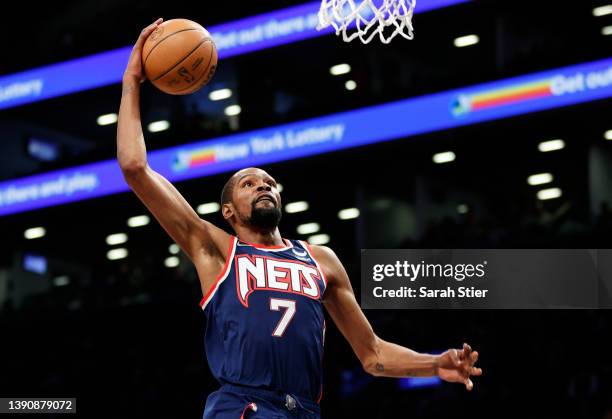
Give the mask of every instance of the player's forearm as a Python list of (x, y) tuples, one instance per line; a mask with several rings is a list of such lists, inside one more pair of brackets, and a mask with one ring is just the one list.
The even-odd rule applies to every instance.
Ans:
[(388, 342), (378, 339), (377, 346), (377, 355), (368, 366), (368, 372), (376, 376), (391, 377), (429, 377), (438, 375), (438, 356), (434, 355), (418, 353), (410, 349)]
[(140, 84), (138, 80), (129, 79), (123, 81), (121, 103), (118, 117), (117, 138), (117, 156), (120, 167), (125, 171), (141, 169), (145, 167), (147, 162), (146, 149), (141, 123), (140, 110)]

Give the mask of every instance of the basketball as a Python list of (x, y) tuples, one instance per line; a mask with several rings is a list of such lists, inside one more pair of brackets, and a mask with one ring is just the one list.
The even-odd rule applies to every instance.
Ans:
[(174, 95), (185, 95), (197, 91), (209, 82), (216, 70), (218, 58), (216, 47), (208, 31), (198, 23), (187, 19), (173, 19), (164, 22), (146, 39), (142, 52), (142, 60), (146, 76), (157, 88), (166, 93)]

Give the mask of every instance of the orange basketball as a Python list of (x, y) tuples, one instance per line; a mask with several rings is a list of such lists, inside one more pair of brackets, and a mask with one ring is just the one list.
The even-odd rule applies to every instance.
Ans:
[(166, 93), (177, 95), (183, 95), (193, 93), (208, 83), (216, 70), (218, 58), (216, 47), (208, 31), (196, 22), (186, 19), (173, 19), (164, 22), (148, 37), (144, 44), (142, 52), (142, 60), (146, 76), (156, 87)]

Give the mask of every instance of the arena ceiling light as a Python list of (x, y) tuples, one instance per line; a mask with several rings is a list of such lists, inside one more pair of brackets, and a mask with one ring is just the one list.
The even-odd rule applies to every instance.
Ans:
[(34, 227), (32, 228), (26, 229), (24, 232), (24, 237), (29, 240), (44, 237), (46, 233), (46, 231), (44, 227)]
[(228, 116), (236, 116), (240, 114), (241, 112), (241, 107), (238, 105), (231, 105), (227, 107), (226, 107), (224, 111), (225, 115)]
[(118, 118), (117, 114), (115, 113), (110, 113), (108, 114), (100, 115), (97, 119), (97, 124), (101, 126), (104, 126), (113, 124), (117, 122)]
[(222, 89), (214, 90), (209, 93), (209, 99), (212, 101), (218, 101), (230, 98), (232, 95), (232, 90), (228, 88), (224, 88)]
[(128, 250), (125, 248), (115, 248), (117, 249), (112, 249), (107, 252), (107, 259), (112, 260), (117, 260), (125, 258), (128, 256)]
[(356, 89), (357, 85), (357, 83), (353, 80), (348, 80), (347, 82), (346, 80), (345, 86), (346, 90), (352, 91)]
[(277, 183), (277, 189), (280, 194), (282, 192), (284, 188), (282, 184), (281, 183)]
[(180, 262), (180, 260), (178, 257), (174, 256), (169, 256), (171, 257), (167, 257), (164, 261), (164, 265), (169, 268), (173, 268), (178, 266)]
[(612, 140), (612, 130), (609, 130), (604, 133), (604, 138), (607, 140)]
[(180, 247), (175, 243), (173, 244), (171, 244), (168, 249), (169, 253), (174, 254), (178, 254), (180, 251)]
[(555, 140), (544, 141), (544, 142), (539, 143), (538, 148), (540, 152), (549, 152), (563, 149), (565, 147), (565, 143), (563, 140), (559, 139), (555, 139)]
[(549, 173), (541, 173), (539, 174), (535, 174), (528, 177), (527, 181), (529, 185), (533, 186), (540, 185), (552, 182), (553, 180), (553, 175)]
[(468, 205), (464, 204), (459, 204), (457, 207), (457, 211), (458, 213), (463, 215), (468, 213), (469, 209)]
[(341, 63), (333, 66), (330, 69), (330, 74), (336, 76), (337, 76), (349, 73), (351, 71), (351, 67), (349, 64), (345, 63)]
[(608, 5), (605, 5), (594, 8), (592, 12), (594, 17), (599, 17), (612, 14), (612, 4)]
[(132, 228), (137, 227), (148, 225), (150, 221), (150, 217), (146, 215), (142, 215), (138, 216), (130, 217), (127, 221), (127, 225)]
[(106, 237), (106, 243), (110, 246), (121, 244), (127, 242), (128, 238), (127, 234), (123, 233), (116, 233), (110, 235)]
[(169, 121), (165, 120), (158, 120), (160, 121), (155, 121), (148, 124), (148, 131), (154, 133), (164, 131), (168, 129), (169, 129), (170, 125)]
[(54, 286), (59, 287), (65, 286), (69, 284), (70, 282), (70, 278), (66, 275), (60, 275), (62, 276), (55, 277), (53, 280), (53, 282)]
[(297, 226), (297, 230), (298, 234), (305, 235), (316, 233), (320, 230), (320, 226), (318, 223), (310, 222), (312, 223), (308, 223), (302, 224)]
[(347, 209), (343, 209), (338, 212), (338, 218), (341, 220), (345, 220), (354, 219), (359, 217), (360, 213), (359, 209), (355, 208), (345, 208)]
[(602, 35), (607, 36), (608, 36), (612, 35), (612, 24), (611, 26), (607, 26), (603, 27), (601, 31)]
[(316, 245), (323, 245), (329, 243), (331, 237), (327, 234), (315, 234), (317, 235), (310, 236), (307, 241), (311, 244)]
[(478, 44), (480, 40), (478, 35), (472, 34), (468, 35), (455, 38), (454, 42), (454, 46), (458, 48), (466, 47)]
[(216, 202), (208, 202), (210, 203), (206, 203), (199, 205), (196, 209), (198, 213), (202, 215), (214, 213), (220, 210), (220, 204)]
[(455, 153), (451, 151), (446, 151), (448, 152), (444, 152), (438, 153), (433, 155), (432, 159), (434, 163), (438, 164), (442, 164), (447, 163), (454, 161), (456, 157)]
[(538, 191), (537, 196), (538, 200), (548, 200), (558, 198), (562, 196), (562, 192), (560, 188), (549, 188), (551, 189), (546, 189)]
[(299, 201), (295, 202), (289, 203), (285, 205), (285, 212), (290, 213), (295, 213), (302, 212), (308, 210), (309, 206), (309, 204), (305, 201)]

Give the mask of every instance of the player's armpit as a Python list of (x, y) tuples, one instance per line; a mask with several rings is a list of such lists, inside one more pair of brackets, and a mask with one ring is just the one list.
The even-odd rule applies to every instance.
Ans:
[(189, 257), (193, 262), (201, 254), (226, 257), (225, 253), (231, 237), (223, 230), (202, 219), (198, 215), (175, 187), (166, 179), (147, 165), (137, 170), (123, 170), (124, 178), (130, 187), (155, 217), (164, 229)]

